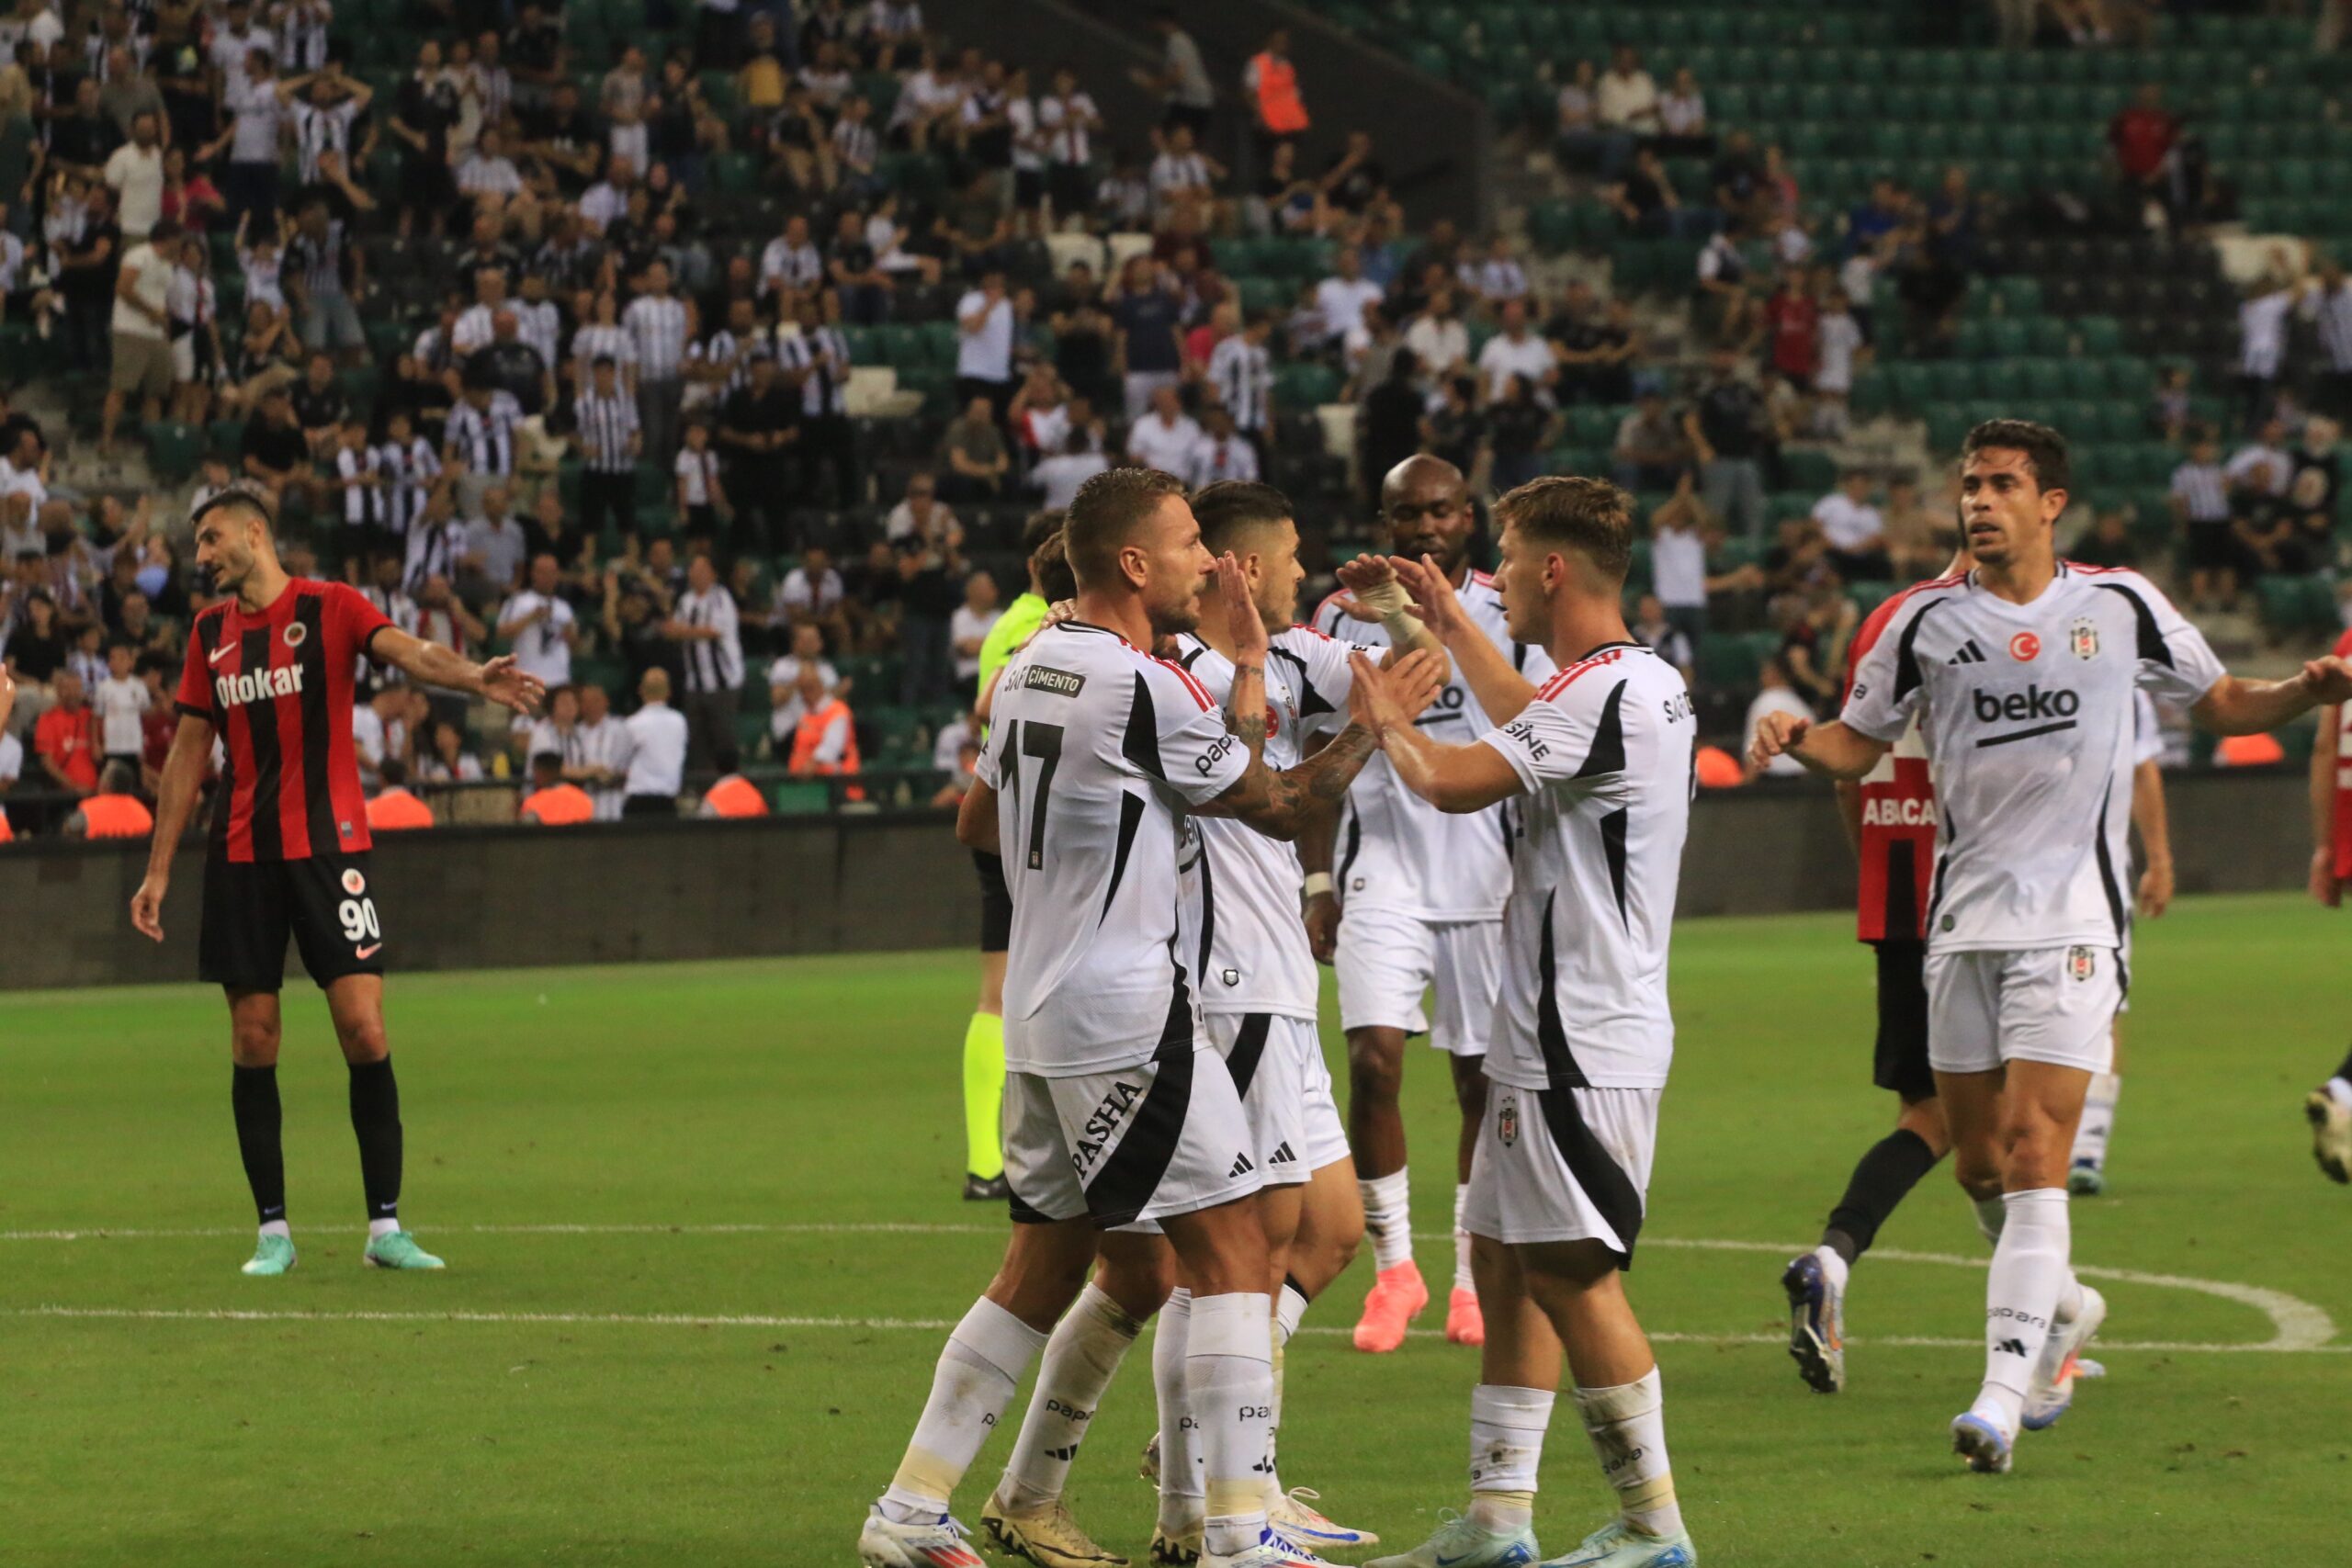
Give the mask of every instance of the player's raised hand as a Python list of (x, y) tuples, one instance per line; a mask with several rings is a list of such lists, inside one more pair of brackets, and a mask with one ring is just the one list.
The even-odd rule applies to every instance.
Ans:
[(545, 694), (545, 685), (540, 678), (519, 670), (513, 656), (505, 654), (485, 661), (481, 668), (481, 692), (483, 696), (526, 716), (535, 715)]
[(1390, 563), (1424, 624), (1442, 642), (1466, 628), (1468, 623), (1451, 581), (1429, 555), (1415, 560), (1401, 557), (1389, 557)]
[(1761, 716), (1749, 753), (1750, 767), (1760, 770), (1777, 756), (1794, 752), (1803, 743), (1810, 730), (1812, 721), (1801, 716), (1786, 712), (1772, 712)]
[(1447, 660), (1426, 649), (1411, 650), (1384, 671), (1389, 696), (1408, 722), (1418, 718), (1430, 705), (1445, 684), (1449, 671)]
[(2352, 662), (2340, 656), (2331, 655), (2305, 663), (2301, 677), (2319, 704), (2337, 704), (2352, 701)]
[(1215, 571), (1231, 638), (1236, 647), (1236, 663), (1262, 665), (1270, 642), (1262, 617), (1251, 595), (1247, 575), (1234, 554), (1229, 551), (1216, 558)]
[(1376, 624), (1392, 611), (1405, 609), (1408, 598), (1386, 558), (1366, 552), (1336, 568), (1336, 575), (1346, 593), (1335, 601), (1352, 619)]
[(1383, 739), (1388, 728), (1411, 726), (1413, 715), (1404, 710), (1389, 682), (1389, 673), (1382, 671), (1360, 652), (1350, 656), (1352, 681), (1350, 697), (1351, 717), (1372, 731), (1376, 740)]
[(164, 941), (164, 931), (160, 922), (160, 912), (166, 888), (165, 883), (152, 874), (142, 880), (130, 903), (130, 912), (134, 929), (156, 942)]

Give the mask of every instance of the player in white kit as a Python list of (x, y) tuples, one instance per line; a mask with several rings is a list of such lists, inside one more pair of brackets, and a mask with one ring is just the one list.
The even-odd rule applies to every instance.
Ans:
[(1471, 1407), (1471, 1506), (1419, 1547), (1372, 1568), (1516, 1568), (1541, 1556), (1531, 1520), (1539, 1463), (1565, 1350), (1578, 1409), (1620, 1513), (1556, 1562), (1596, 1568), (1686, 1568), (1697, 1560), (1674, 1495), (1656, 1359), (1621, 1287), (1642, 1223), (1674, 1032), (1668, 997), (1668, 944), (1694, 782), (1695, 722), (1690, 696), (1676, 668), (1631, 638), (1622, 611), (1633, 537), (1629, 497), (1603, 480), (1545, 477), (1513, 491), (1497, 504), (1503, 556), (1498, 573), (1511, 637), (1543, 644), (1560, 669), (1538, 687), (1519, 677), (1430, 563), (1397, 562), (1397, 570), (1498, 728), (1470, 745), (1446, 746), (1388, 704), (1385, 677), (1359, 659), (1354, 707), (1408, 789), (1448, 813), (1471, 813), (1510, 800), (1516, 821), (1498, 998), (1486, 1069), (1493, 1086), (1476, 1148), (1465, 1212), (1487, 1333)]
[[(958, 818), (959, 840), (1003, 855), (1015, 902), (1005, 997), (1008, 1074), (1003, 1118), (1014, 1227), (999, 1273), (948, 1338), (925, 1407), (892, 1483), (871, 1508), (857, 1546), (868, 1568), (982, 1568), (947, 1503), (1047, 1333), (1084, 1286), (1100, 1230), (1156, 1220), (1172, 1243), (1193, 1296), (1184, 1382), (1205, 1461), (1204, 1562), (1216, 1568), (1288, 1568), (1303, 1560), (1269, 1536), (1257, 1465), (1264, 1456), (1272, 1387), (1267, 1253), (1254, 1202), (1261, 1179), (1250, 1128), (1230, 1075), (1200, 1025), (1197, 914), (1180, 896), (1178, 845), (1190, 815), (1231, 816), (1274, 835), (1293, 836), (1308, 811), (1339, 795), (1372, 750), (1369, 732), (1351, 726), (1314, 759), (1284, 773), (1262, 764), (1262, 733), (1237, 735), (1191, 675), (1143, 649), (1195, 624), (1216, 574), (1236, 580), (1227, 598), (1254, 626), (1234, 563), (1211, 558), (1174, 477), (1129, 468), (1090, 479), (1068, 509), (1064, 547), (1080, 585), (1075, 617), (1042, 629), (1009, 664), (995, 700), (989, 740)], [(1261, 668), (1238, 678), (1245, 711), (1262, 704)]]
[[(1270, 1258), (1265, 1288), (1274, 1296), (1274, 1429), (1281, 1422), (1283, 1350), (1309, 1301), (1348, 1265), (1363, 1225), (1344, 1133), (1317, 1030), (1319, 979), (1300, 918), (1301, 870), (1293, 846), (1234, 821), (1201, 818), (1184, 868), (1200, 907), (1197, 964), (1205, 1026), (1241, 1097), (1264, 1183), (1258, 1208)], [(1167, 1285), (1172, 1263), (1140, 1237), (1106, 1238), (1095, 1280), (1054, 1331), (1005, 1475), (981, 1516), (998, 1546), (1053, 1568), (1106, 1561), (1060, 1502), (1069, 1463), (1142, 1320), (1160, 1310), (1152, 1359), (1161, 1419), (1146, 1472), (1160, 1483), (1160, 1510), (1152, 1544), (1153, 1562), (1187, 1562), (1201, 1550), (1203, 1501), (1196, 1427), (1182, 1393), (1191, 1292)], [(1190, 502), (1210, 551), (1233, 556), (1257, 619), (1255, 649), (1247, 648), (1221, 608), (1174, 641), (1174, 659), (1235, 721), (1258, 723), (1270, 766), (1296, 766), (1302, 725), (1320, 715), (1344, 714), (1351, 680), (1348, 645), (1292, 625), (1303, 576), (1290, 502), (1276, 489), (1251, 481), (1207, 486)], [(1271, 1523), (1288, 1541), (1315, 1550), (1376, 1544), (1376, 1535), (1333, 1523), (1302, 1495), (1283, 1492), (1270, 1448), (1262, 1471)], [(1419, 658), (1432, 691), (1446, 663), (1430, 638)], [(1258, 693), (1234, 700), (1241, 668), (1261, 671)]]
[[(1319, 956), (1335, 963), (1351, 1066), (1349, 1128), (1376, 1271), (1352, 1339), (1359, 1350), (1394, 1351), (1430, 1296), (1412, 1254), (1406, 1135), (1398, 1103), (1407, 1037), (1427, 1031), (1432, 1046), (1448, 1053), (1461, 1120), (1456, 1153), (1455, 1271), (1446, 1316), (1448, 1339), (1476, 1345), (1483, 1337), (1461, 1214), (1472, 1151), (1487, 1096), (1483, 1067), (1498, 982), (1502, 910), (1511, 874), (1504, 807), (1462, 816), (1439, 812), (1402, 785), (1385, 761), (1375, 761), (1358, 780), (1329, 834), (1320, 823), (1301, 841), (1309, 894), (1306, 920)], [(1510, 638), (1492, 578), (1470, 569), (1468, 548), (1476, 524), (1463, 476), (1452, 464), (1424, 454), (1399, 463), (1384, 479), (1381, 506), (1390, 548), (1405, 558), (1434, 558), (1469, 617), (1522, 677), (1536, 682), (1554, 671), (1542, 649)], [(1364, 561), (1340, 572), (1353, 600), (1337, 594), (1317, 611), (1315, 627), (1336, 638), (1384, 645), (1422, 635), (1387, 569)], [(1491, 718), (1458, 670), (1420, 722), (1435, 739), (1465, 744), (1492, 728)], [(1358, 618), (1367, 607), (1383, 617), (1374, 625)]]
[(1985, 1378), (1975, 1402), (1951, 1424), (1953, 1446), (1979, 1472), (2008, 1471), (2018, 1431), (2054, 1423), (2071, 1400), (2079, 1355), (2103, 1321), (2106, 1304), (2069, 1268), (2068, 1157), (2089, 1082), (2110, 1063), (2112, 1019), (2124, 995), (2135, 688), (2191, 704), (2197, 721), (2224, 735), (2268, 729), (2352, 692), (2352, 667), (2338, 658), (2312, 662), (2292, 681), (2250, 682), (2226, 674), (2201, 634), (2136, 571), (2079, 568), (2055, 558), (2052, 527), (2067, 503), (2068, 449), (2054, 430), (2005, 419), (1977, 425), (1962, 446), (1962, 508), (1975, 570), (1914, 587), (1857, 666), (1841, 718), (1824, 724), (1776, 714), (1760, 725), (1751, 752), (1758, 764), (1783, 752), (1834, 778), (1860, 779), (1920, 713), (1941, 814), (1927, 928), (1930, 1060), (1953, 1137), (1957, 1174), (1996, 1248), (1987, 1285)]

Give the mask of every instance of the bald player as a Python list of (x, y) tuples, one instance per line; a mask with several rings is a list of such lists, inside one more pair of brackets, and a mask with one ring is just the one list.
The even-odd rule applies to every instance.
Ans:
[[(1312, 825), (1299, 842), (1308, 894), (1306, 917), (1317, 959), (1335, 964), (1350, 1062), (1349, 1130), (1377, 1273), (1352, 1339), (1362, 1351), (1394, 1351), (1430, 1296), (1412, 1256), (1407, 1146), (1399, 1097), (1407, 1037), (1422, 1033), (1449, 1055), (1460, 1118), (1453, 1216), (1455, 1266), (1445, 1329), (1450, 1341), (1476, 1346), (1485, 1339), (1462, 1216), (1472, 1153), (1487, 1100), (1484, 1063), (1499, 974), (1502, 908), (1511, 883), (1509, 840), (1500, 803), (1469, 814), (1444, 814), (1404, 786), (1386, 760), (1376, 756), (1356, 779), (1340, 811)], [(1467, 615), (1526, 681), (1539, 683), (1555, 671), (1543, 649), (1511, 639), (1494, 580), (1469, 563), (1476, 521), (1460, 469), (1424, 454), (1405, 460), (1385, 476), (1380, 504), (1386, 552), (1429, 564), (1453, 584)], [(1380, 645), (1427, 638), (1385, 558), (1366, 556), (1340, 571), (1346, 592), (1328, 598), (1313, 618), (1315, 628), (1341, 640)], [(1446, 744), (1469, 744), (1494, 726), (1458, 669), (1418, 723), (1430, 738)]]

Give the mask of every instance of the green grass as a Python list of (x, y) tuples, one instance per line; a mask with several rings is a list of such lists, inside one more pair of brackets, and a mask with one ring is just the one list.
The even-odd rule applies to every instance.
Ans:
[[(408, 1222), (452, 1265), (445, 1276), (386, 1277), (360, 1269), (361, 1202), (338, 1062), (315, 998), (289, 989), (286, 1145), (301, 1268), (281, 1282), (241, 1279), (250, 1211), (234, 1154), (220, 1001), (198, 987), (0, 996), (0, 1232), (107, 1227), (215, 1234), (0, 1242), (0, 1562), (14, 1564), (846, 1564), (865, 1502), (887, 1481), (928, 1382), (937, 1331), (854, 1326), (449, 1320), (441, 1314), (952, 1320), (984, 1281), (1001, 1242), (990, 1214), (958, 1203), (957, 1056), (976, 964), (963, 953), (394, 979), (390, 1020), (409, 1137)], [(1981, 1272), (1930, 1261), (1866, 1260), (1855, 1280), (1851, 1392), (1833, 1401), (1804, 1393), (1777, 1344), (1779, 1257), (1655, 1242), (1808, 1242), (1891, 1105), (1869, 1087), (1870, 965), (1840, 919), (1689, 922), (1674, 954), (1681, 1042), (1633, 1297), (1661, 1344), (1670, 1438), (1687, 1517), (1710, 1564), (2136, 1564), (2162, 1561), (2344, 1562), (2342, 1504), (2352, 1484), (2352, 1355), (2119, 1350), (2061, 1428), (2026, 1442), (2014, 1477), (1969, 1477), (1945, 1451), (1943, 1426), (1973, 1393), (1981, 1355), (1969, 1348), (1871, 1346), (1873, 1336), (1973, 1340), (1981, 1325)], [(2346, 1031), (2345, 928), (2291, 899), (2196, 899), (2143, 931), (2112, 1196), (2076, 1205), (2076, 1258), (2086, 1264), (2271, 1287), (2352, 1324), (2351, 1196), (2315, 1175), (2297, 1112), (2300, 1095), (2335, 1061)], [(1460, 1495), (1472, 1356), (1427, 1335), (1378, 1359), (1325, 1331), (1291, 1352), (1285, 1478), (1319, 1486), (1332, 1513), (1409, 1543)], [(1141, 1556), (1151, 1511), (1132, 1463), (1152, 1419), (1147, 1354), (1136, 1353), (1073, 1473), (1072, 1503), (1106, 1542)], [(2252, 1307), (2177, 1287), (2115, 1283), (2108, 1334), (2117, 1342), (2254, 1343), (2272, 1329)], [(1585, 1441), (1564, 1415), (1548, 1451), (1538, 1531), (1556, 1551), (1606, 1509)], [(1889, 1225), (1888, 1248), (1981, 1258), (1966, 1208), (1939, 1173)], [(1416, 1050), (1408, 1098), (1417, 1149), (1452, 1147), (1442, 1063)], [(786, 1230), (493, 1234), (493, 1225), (798, 1226), (878, 1223), (972, 1226), (952, 1233)], [(1419, 1230), (1442, 1230), (1451, 1201), (1442, 1157), (1420, 1161)], [(1306, 1321), (1343, 1330), (1368, 1279), (1363, 1260)], [(957, 1501), (972, 1520), (1010, 1442), (997, 1441)], [(199, 1314), (164, 1318), (29, 1315), (40, 1307)], [(1442, 1282), (1449, 1247), (1428, 1240), (1420, 1261)], [(226, 1321), (220, 1309), (319, 1314)]]

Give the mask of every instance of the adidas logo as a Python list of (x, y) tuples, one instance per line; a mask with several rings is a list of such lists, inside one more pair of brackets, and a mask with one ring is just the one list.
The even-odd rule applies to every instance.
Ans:
[(1986, 655), (1973, 637), (1964, 642), (1947, 662), (1951, 665), (1959, 665), (1985, 662)]
[(2010, 1338), (1996, 1342), (1995, 1352), (2016, 1355), (2021, 1357), (2026, 1355), (2026, 1348), (2022, 1339)]
[(1228, 1173), (1228, 1179), (1236, 1179), (1255, 1170), (1254, 1165), (1246, 1153), (1238, 1156)]
[(1269, 1167), (1295, 1162), (1295, 1157), (1289, 1145), (1284, 1140), (1270, 1156)]

